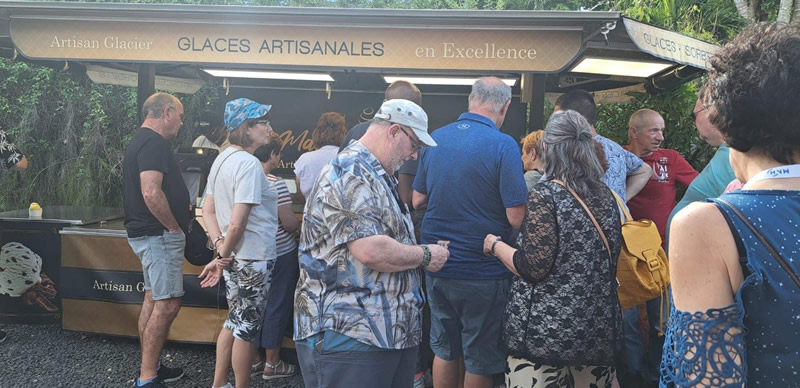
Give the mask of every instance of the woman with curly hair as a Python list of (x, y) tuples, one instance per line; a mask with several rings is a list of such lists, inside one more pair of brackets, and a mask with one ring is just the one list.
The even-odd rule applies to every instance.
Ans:
[(543, 174), (544, 164), (544, 153), (542, 147), (542, 142), (544, 135), (544, 130), (537, 130), (530, 133), (522, 139), (522, 157), (523, 167), (525, 171), (524, 176), (527, 188), (530, 191), (535, 184), (539, 182)]
[(735, 176), (745, 184), (742, 189), (704, 203), (694, 202), (676, 215), (670, 229), (670, 267), (674, 300), (661, 368), (661, 386), (720, 386), (733, 387), (756, 386), (779, 387), (797, 386), (800, 370), (800, 246), (800, 94), (800, 27), (761, 23), (748, 28), (711, 58), (711, 68), (702, 103), (713, 125), (721, 131), (730, 149), (730, 160)]
[(312, 134), (312, 142), (316, 150), (302, 154), (295, 163), (295, 167), (294, 171), (296, 175), (297, 197), (300, 203), (305, 203), (305, 200), (311, 191), (323, 167), (338, 154), (338, 149), (346, 134), (347, 130), (345, 122), (345, 117), (339, 113), (333, 112), (328, 112), (321, 115)]

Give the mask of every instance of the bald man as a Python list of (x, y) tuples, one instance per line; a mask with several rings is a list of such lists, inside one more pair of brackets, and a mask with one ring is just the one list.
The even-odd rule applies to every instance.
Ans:
[(630, 119), (628, 133), (630, 144), (624, 148), (636, 155), (652, 168), (653, 173), (644, 188), (635, 196), (629, 200), (628, 204), (631, 214), (635, 219), (644, 218), (652, 220), (657, 226), (663, 242), (665, 241), (666, 223), (670, 213), (676, 202), (677, 185), (688, 187), (699, 173), (675, 150), (659, 148), (664, 139), (665, 123), (660, 114), (650, 109), (641, 109), (633, 114)]
[[(699, 173), (676, 151), (659, 147), (664, 140), (665, 123), (661, 115), (651, 109), (641, 109), (630, 116), (628, 134), (630, 145), (623, 147), (640, 158), (653, 170), (649, 180), (641, 191), (630, 199), (627, 204), (634, 219), (646, 218), (654, 221), (660, 233), (663, 247), (665, 243), (666, 223), (670, 213), (676, 202), (676, 192), (678, 184), (687, 188)], [(647, 302), (647, 311), (650, 328), (648, 333), (649, 345), (646, 349), (642, 343), (638, 325), (639, 315), (637, 306), (624, 311), (625, 327), (625, 345), (623, 351), (623, 361), (618, 371), (619, 382), (623, 388), (657, 383), (659, 374), (658, 369), (663, 341), (657, 334), (660, 297)]]

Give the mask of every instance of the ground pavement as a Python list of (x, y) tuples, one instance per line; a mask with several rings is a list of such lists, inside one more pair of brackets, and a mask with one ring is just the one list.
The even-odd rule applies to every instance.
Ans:
[[(139, 361), (139, 345), (136, 339), (63, 331), (59, 323), (47, 324), (16, 324), (0, 323), (0, 330), (8, 331), (8, 338), (0, 344), (0, 388), (31, 387), (132, 387), (134, 378), (138, 375)], [(211, 387), (213, 375), (215, 351), (213, 345), (202, 345), (167, 343), (163, 353), (163, 358), (169, 366), (182, 366), (187, 374), (179, 381), (169, 384), (170, 387)], [(266, 382), (259, 377), (251, 382), (250, 387), (275, 387), (304, 388), (300, 375)], [(232, 373), (228, 381), (234, 382)]]

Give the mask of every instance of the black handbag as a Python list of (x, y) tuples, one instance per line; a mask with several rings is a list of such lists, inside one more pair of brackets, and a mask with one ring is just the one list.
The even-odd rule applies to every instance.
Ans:
[(196, 218), (193, 218), (189, 224), (185, 233), (185, 247), (184, 256), (189, 263), (196, 266), (204, 266), (212, 261), (214, 252), (207, 248), (208, 242), (208, 235)]

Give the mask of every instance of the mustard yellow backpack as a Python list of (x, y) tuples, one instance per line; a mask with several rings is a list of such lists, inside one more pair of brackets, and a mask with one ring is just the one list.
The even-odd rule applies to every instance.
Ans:
[[(644, 303), (660, 296), (662, 297), (661, 316), (668, 315), (669, 300), (667, 294), (667, 288), (670, 284), (670, 280), (667, 256), (662, 246), (659, 232), (655, 223), (648, 219), (633, 220), (625, 205), (617, 195), (612, 191), (617, 203), (625, 215), (625, 219), (622, 223), (622, 231), (623, 243), (618, 260), (617, 271), (617, 279), (619, 283), (618, 294), (623, 309), (627, 309)], [(666, 303), (667, 309), (663, 309)]]

